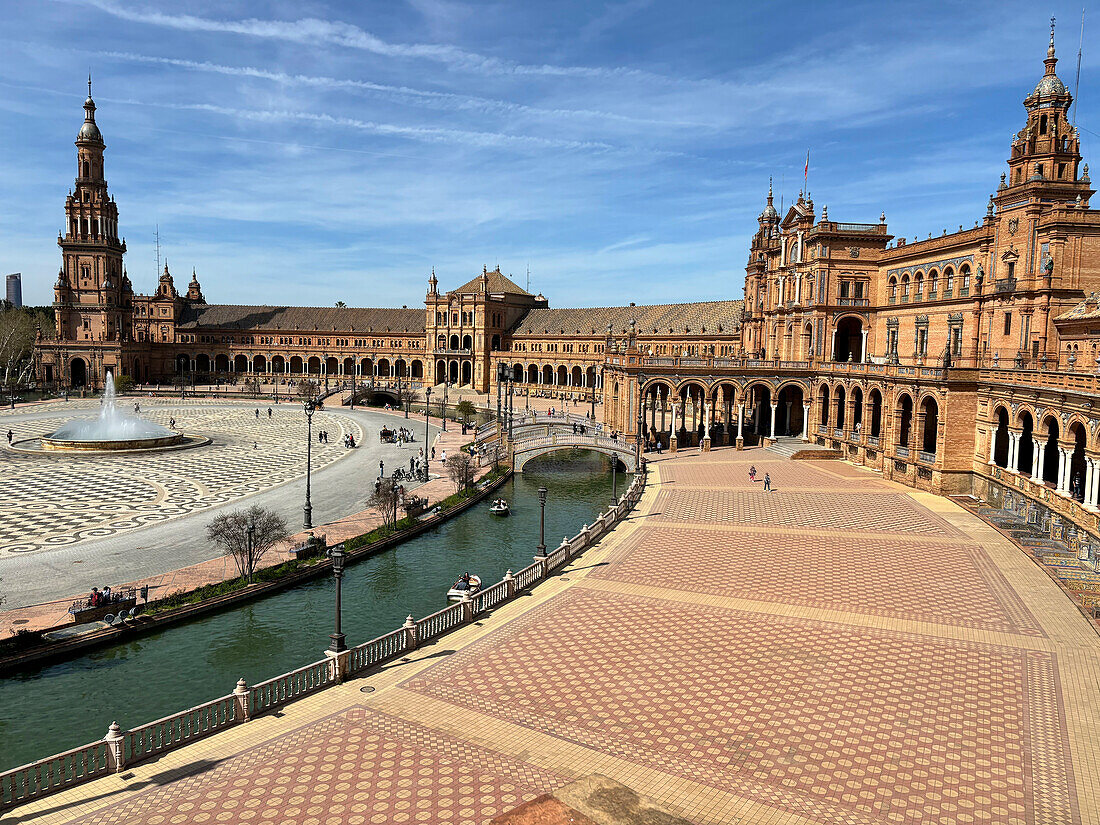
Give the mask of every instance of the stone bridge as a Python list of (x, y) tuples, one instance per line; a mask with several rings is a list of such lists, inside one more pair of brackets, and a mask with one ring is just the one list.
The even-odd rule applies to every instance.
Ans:
[(515, 472), (522, 472), (525, 464), (533, 458), (553, 452), (572, 449), (584, 449), (601, 453), (619, 461), (629, 473), (635, 472), (637, 459), (635, 446), (628, 442), (596, 434), (575, 434), (562, 428), (554, 428), (550, 434), (543, 434), (520, 438), (518, 433), (514, 442), (514, 460), (513, 467)]

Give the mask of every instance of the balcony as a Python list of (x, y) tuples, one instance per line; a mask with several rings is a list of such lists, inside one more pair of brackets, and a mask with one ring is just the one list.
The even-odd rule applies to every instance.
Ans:
[(936, 452), (919, 451), (918, 456), (919, 460), (924, 463), (934, 464), (936, 460)]
[(858, 298), (842, 297), (837, 300), (837, 306), (869, 306), (870, 302), (868, 298)]
[(895, 450), (897, 457), (902, 458), (908, 458), (910, 453), (909, 447), (898, 445)]
[(471, 355), (471, 348), (464, 348), (462, 349), (438, 349), (435, 351), (437, 355)]
[(1005, 279), (997, 279), (994, 283), (994, 293), (1007, 293), (1015, 291), (1017, 282), (1015, 278), (1007, 278)]
[(880, 445), (880, 441), (879, 437), (873, 436), (867, 436), (867, 445), (873, 447), (878, 448)]
[(833, 428), (833, 436), (835, 439), (842, 440), (844, 439), (844, 430), (841, 428)]

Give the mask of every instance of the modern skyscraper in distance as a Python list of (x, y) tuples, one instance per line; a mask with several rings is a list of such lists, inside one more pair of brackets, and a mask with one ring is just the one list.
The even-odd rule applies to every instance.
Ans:
[(21, 277), (21, 273), (14, 273), (6, 276), (6, 300), (15, 307), (22, 307)]

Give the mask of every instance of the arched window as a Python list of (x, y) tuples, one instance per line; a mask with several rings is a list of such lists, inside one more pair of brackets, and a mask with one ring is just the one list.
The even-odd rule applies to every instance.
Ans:
[(970, 280), (970, 269), (969, 265), (965, 264), (960, 268), (960, 295), (965, 296), (969, 294)]
[(918, 271), (915, 275), (915, 296), (916, 300), (920, 300), (923, 298), (924, 280), (924, 276), (922, 272)]
[(889, 281), (889, 300), (892, 302), (896, 301), (897, 293), (897, 282), (896, 278), (891, 277)]
[(902, 288), (902, 293), (901, 297), (903, 302), (907, 302), (909, 299), (910, 282), (908, 274), (903, 275), (901, 284)]
[(1039, 135), (1045, 135), (1047, 131), (1047, 124), (1048, 118), (1046, 114), (1043, 114), (1040, 119)]
[(929, 298), (934, 298), (937, 296), (938, 288), (938, 271), (935, 269), (931, 269), (928, 275), (929, 281)]
[(944, 269), (945, 285), (945, 296), (951, 296), (954, 286), (954, 271), (950, 266)]

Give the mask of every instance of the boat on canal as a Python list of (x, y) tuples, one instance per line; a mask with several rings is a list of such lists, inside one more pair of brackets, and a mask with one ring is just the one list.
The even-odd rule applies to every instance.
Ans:
[(479, 576), (470, 574), (465, 574), (456, 581), (447, 594), (448, 600), (454, 602), (461, 601), (467, 593), (472, 597), (480, 591), (481, 587), (481, 580)]
[(503, 498), (499, 498), (492, 503), (489, 509), (490, 515), (501, 516), (508, 516), (510, 513), (510, 507), (507, 501)]

